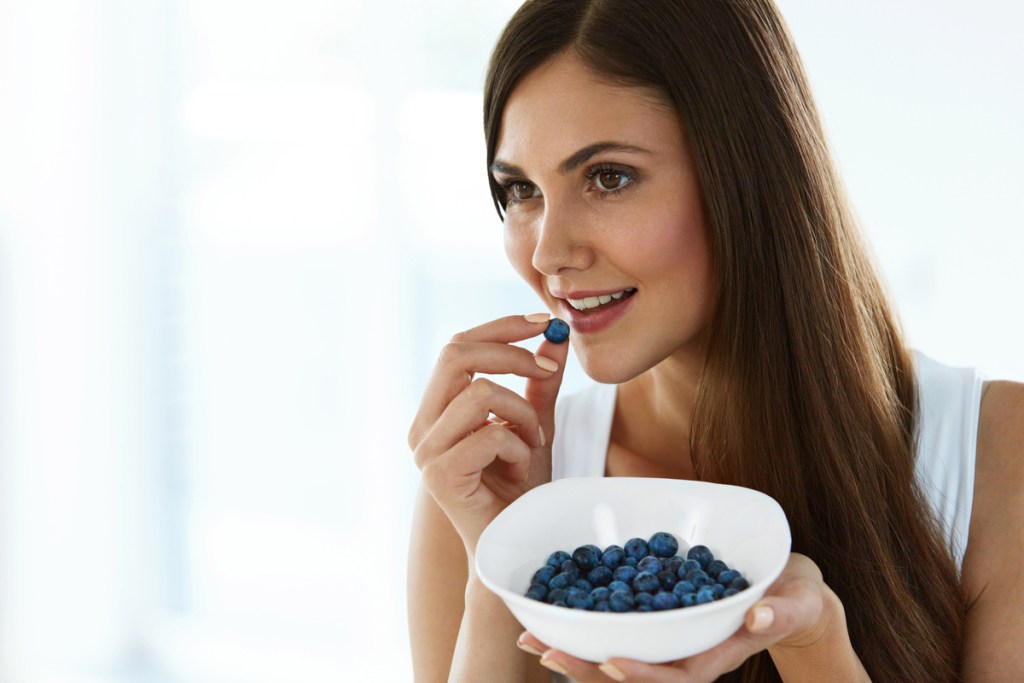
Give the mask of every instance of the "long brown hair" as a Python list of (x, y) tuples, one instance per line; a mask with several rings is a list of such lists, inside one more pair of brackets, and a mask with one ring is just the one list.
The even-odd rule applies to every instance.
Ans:
[[(759, 489), (779, 500), (792, 526), (793, 550), (812, 557), (845, 606), (851, 640), (868, 673), (877, 681), (957, 681), (965, 608), (954, 558), (915, 478), (916, 396), (911, 358), (858, 231), (834, 167), (802, 64), (783, 20), (771, 0), (530, 0), (511, 18), (492, 55), (485, 86), (484, 116), (488, 166), (494, 159), (504, 105), (519, 79), (557, 54), (573, 49), (594, 71), (618, 82), (654, 88), (677, 110), (695, 153), (717, 281), (717, 297), (694, 415), (690, 447), (697, 477)], [(768, 653), (761, 653), (725, 679), (748, 681), (779, 680)], [(501, 194), (491, 178), (492, 194), (500, 217), (503, 211)]]

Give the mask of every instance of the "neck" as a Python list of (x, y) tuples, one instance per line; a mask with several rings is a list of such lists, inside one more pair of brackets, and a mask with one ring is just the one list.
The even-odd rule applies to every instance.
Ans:
[(616, 445), (662, 469), (677, 476), (688, 478), (693, 476), (689, 445), (692, 412), (696, 395), (701, 365), (700, 359), (673, 356), (650, 370), (619, 386), (611, 439)]

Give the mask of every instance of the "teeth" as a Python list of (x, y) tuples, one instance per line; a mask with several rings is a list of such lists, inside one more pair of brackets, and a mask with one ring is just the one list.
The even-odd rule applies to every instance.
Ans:
[(573, 308), (581, 311), (595, 308), (601, 305), (609, 303), (612, 299), (619, 300), (628, 293), (635, 291), (632, 287), (609, 295), (604, 295), (597, 297), (587, 297), (583, 299), (568, 299), (568, 301)]

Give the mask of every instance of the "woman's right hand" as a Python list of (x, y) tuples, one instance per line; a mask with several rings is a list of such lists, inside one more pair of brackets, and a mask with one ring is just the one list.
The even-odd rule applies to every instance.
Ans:
[[(554, 436), (554, 409), (569, 345), (543, 341), (535, 354), (512, 344), (542, 334), (550, 318), (545, 314), (503, 317), (456, 335), (442, 351), (407, 437), (425, 485), (460, 535), (472, 560), (480, 533), (495, 516), (522, 493), (551, 479), (551, 443)], [(527, 378), (525, 397), (485, 378), (475, 378), (476, 373), (517, 375)]]

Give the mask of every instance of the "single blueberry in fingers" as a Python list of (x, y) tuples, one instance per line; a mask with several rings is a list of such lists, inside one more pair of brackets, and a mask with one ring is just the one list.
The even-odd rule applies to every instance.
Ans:
[(658, 532), (653, 534), (648, 543), (649, 549), (651, 554), (660, 558), (666, 558), (674, 556), (679, 548), (678, 543), (674, 536), (667, 532)]
[(568, 338), (570, 333), (570, 329), (568, 325), (564, 320), (557, 318), (552, 318), (549, 322), (547, 327), (544, 332), (545, 338), (553, 343), (558, 344), (564, 343)]

